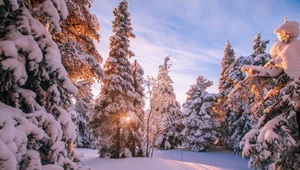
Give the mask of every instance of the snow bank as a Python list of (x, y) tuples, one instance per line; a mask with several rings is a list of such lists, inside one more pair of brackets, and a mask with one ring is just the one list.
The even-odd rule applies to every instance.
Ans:
[(63, 168), (59, 166), (55, 165), (47, 164), (49, 165), (44, 165), (42, 168), (42, 170), (63, 170)]
[(89, 164), (96, 170), (100, 168), (102, 169), (117, 170), (121, 169), (124, 170), (177, 170), (221, 170), (220, 168), (212, 167), (213, 166), (204, 165), (193, 163), (182, 162), (178, 161), (170, 160), (159, 158), (136, 158), (116, 159), (101, 159), (99, 158), (89, 162)]
[(220, 168), (212, 167), (207, 165), (203, 165), (194, 163), (190, 163), (177, 161), (158, 158), (151, 158), (153, 159), (147, 158), (129, 158), (125, 159), (121, 159), (115, 160), (109, 159), (97, 161), (98, 166), (95, 167), (101, 167), (102, 169), (119, 170), (117, 169), (128, 170), (142, 170), (140, 169), (147, 170), (221, 170)]
[(100, 169), (119, 170), (119, 169), (126, 170), (190, 170), (224, 170), (228, 169), (235, 170), (248, 170), (247, 165), (248, 159), (243, 160), (240, 156), (232, 154), (230, 151), (221, 150), (213, 152), (204, 152), (200, 153), (196, 152), (192, 152), (184, 149), (166, 150), (156, 150), (154, 154), (154, 158), (137, 158), (115, 159), (110, 159), (98, 158), (98, 150), (86, 149), (79, 149), (76, 151), (84, 153), (83, 162), (84, 166), (92, 166), (96, 170)]

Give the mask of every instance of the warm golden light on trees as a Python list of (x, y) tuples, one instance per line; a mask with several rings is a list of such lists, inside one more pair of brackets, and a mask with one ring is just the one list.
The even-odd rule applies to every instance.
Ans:
[(69, 12), (69, 14), (65, 21), (62, 25), (62, 29), (61, 33), (55, 34), (53, 38), (57, 42), (61, 52), (62, 56), (62, 62), (66, 69), (70, 78), (74, 83), (78, 80), (83, 80), (91, 84), (96, 79), (100, 80), (103, 76), (103, 71), (100, 65), (102, 62), (102, 58), (97, 49), (93, 41), (100, 41), (100, 36), (98, 32), (100, 28), (96, 15), (91, 14), (89, 10), (92, 1), (88, 0), (81, 1), (73, 0), (69, 0), (66, 2)]

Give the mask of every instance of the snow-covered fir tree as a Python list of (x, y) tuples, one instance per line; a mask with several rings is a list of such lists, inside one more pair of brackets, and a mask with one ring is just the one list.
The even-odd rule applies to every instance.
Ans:
[(233, 50), (231, 45), (229, 41), (226, 41), (226, 43), (224, 51), (224, 55), (221, 62), (221, 73), (219, 81), (219, 85), (218, 86), (219, 92), (224, 93), (225, 97), (229, 92), (227, 91), (230, 91), (230, 85), (228, 88), (228, 82), (227, 84), (228, 78), (228, 71), (227, 71), (229, 67), (235, 60), (236, 59), (234, 50)]
[(135, 60), (133, 64), (131, 66), (132, 74), (134, 82), (133, 85), (135, 92), (133, 104), (134, 106), (134, 112), (137, 118), (137, 120), (133, 121), (130, 122), (130, 128), (129, 139), (127, 144), (128, 146), (126, 147), (130, 148), (131, 153), (133, 157), (137, 156), (141, 156), (143, 155), (142, 142), (143, 138), (142, 133), (142, 128), (144, 116), (144, 109), (145, 103), (144, 98), (145, 94), (144, 93), (144, 89), (143, 85), (144, 81), (143, 74), (144, 76), (144, 71), (140, 64)]
[(168, 73), (169, 73), (170, 64), (167, 63), (170, 59), (169, 57), (165, 57), (164, 65), (159, 65), (159, 71), (155, 86), (154, 86), (152, 98), (150, 100), (150, 104), (154, 110), (150, 118), (150, 122), (152, 130), (154, 134), (155, 145), (159, 148), (172, 149), (182, 144), (183, 136), (182, 131), (184, 127), (183, 122), (183, 116), (181, 110), (180, 105), (176, 98), (172, 84), (173, 82), (171, 78)]
[(253, 53), (249, 56), (241, 56), (239, 57), (228, 67), (227, 72), (228, 76), (226, 80), (229, 85), (229, 87), (232, 87), (238, 83), (242, 80), (244, 80), (246, 75), (245, 74), (241, 69), (244, 65), (248, 65), (263, 66), (272, 58), (269, 54), (265, 52), (266, 47), (269, 42), (269, 40), (261, 40), (261, 36), (259, 32), (255, 37), (253, 41)]
[(251, 110), (251, 105), (262, 98), (257, 99), (262, 96), (257, 95), (255, 99), (253, 92), (255, 87), (257, 92), (258, 89), (260, 94), (262, 94), (269, 89), (265, 87), (255, 85), (258, 84), (257, 79), (248, 79), (244, 81), (245, 77), (245, 73), (241, 69), (244, 65), (263, 66), (271, 59), (271, 56), (265, 52), (266, 46), (269, 41), (265, 41), (261, 40), (260, 34), (257, 34), (254, 39), (253, 52), (254, 53), (247, 57), (242, 56), (236, 59), (234, 63), (228, 68), (229, 80), (232, 84), (231, 86), (234, 87), (231, 91), (227, 96), (226, 105), (229, 109), (229, 113), (227, 118), (228, 128), (228, 137), (226, 142), (228, 147), (234, 150), (235, 153), (240, 153), (241, 151), (239, 143), (246, 133), (252, 128), (252, 124), (255, 123), (254, 115), (250, 114)]
[[(246, 134), (240, 143), (240, 146), (243, 150), (242, 155), (245, 157), (250, 157), (249, 165), (258, 169), (263, 169), (274, 168), (274, 164), (278, 159), (281, 154), (281, 152), (289, 150), (292, 147), (296, 145), (295, 136), (297, 133), (295, 128), (297, 125), (295, 117), (295, 110), (291, 104), (294, 101), (288, 102), (287, 98), (291, 99), (293, 95), (290, 90), (295, 90), (295, 94), (299, 89), (299, 84), (297, 89), (291, 87), (286, 84), (290, 79), (283, 73), (278, 79), (269, 78), (269, 81), (264, 81), (258, 86), (265, 86), (264, 82), (265, 83), (271, 84), (272, 89), (268, 91), (265, 95), (263, 95), (261, 100), (253, 104), (251, 108), (252, 109), (252, 113), (255, 117), (259, 117), (257, 123), (253, 125), (252, 129)], [(259, 91), (254, 91), (258, 89), (253, 89), (252, 93), (259, 94)], [(291, 93), (286, 95), (287, 91), (287, 90)]]
[(226, 41), (226, 43), (224, 51), (224, 55), (221, 62), (221, 73), (218, 86), (219, 92), (217, 104), (214, 110), (217, 112), (219, 121), (221, 122), (221, 127), (220, 125), (219, 131), (221, 134), (220, 140), (219, 141), (221, 145), (226, 145), (227, 137), (228, 137), (227, 122), (226, 123), (228, 116), (229, 112), (228, 107), (226, 104), (227, 96), (229, 94), (233, 87), (232, 81), (229, 78), (229, 74), (228, 70), (230, 66), (235, 60), (236, 59), (234, 50), (233, 50), (231, 45), (229, 41)]
[(267, 45), (269, 42), (269, 40), (261, 40), (261, 34), (260, 33), (256, 34), (256, 35), (253, 41), (254, 45), (253, 43), (253, 48), (254, 52), (253, 53), (254, 55), (263, 54), (265, 53), (265, 48), (266, 50)]
[(266, 91), (266, 86), (260, 86), (261, 81), (267, 81), (265, 80), (260, 80), (253, 78), (255, 79), (249, 79), (243, 80), (234, 86), (234, 88), (228, 96), (228, 100), (226, 102), (229, 109), (229, 114), (227, 119), (228, 125), (228, 137), (226, 142), (228, 147), (232, 149), (237, 154), (241, 154), (240, 142), (247, 132), (249, 132), (253, 126), (257, 121), (257, 116), (251, 113), (253, 104), (260, 101), (263, 95)]
[(93, 109), (93, 99), (91, 96), (91, 87), (95, 80), (98, 81), (103, 77), (104, 73), (100, 65), (102, 61), (102, 57), (98, 52), (94, 43), (95, 40), (99, 41), (100, 37), (98, 33), (100, 27), (97, 20), (96, 15), (91, 14), (90, 10), (92, 1), (88, 0), (84, 1), (67, 0), (66, 4), (69, 14), (64, 23), (62, 23), (61, 32), (52, 33), (53, 40), (58, 44), (62, 57), (62, 63), (65, 67), (68, 74), (71, 80), (78, 88), (79, 92), (79, 96), (77, 96), (73, 107), (75, 110), (73, 111), (75, 119), (75, 123), (78, 134), (76, 144), (79, 147), (91, 147), (91, 134), (87, 126), (87, 122)]
[(183, 112), (185, 117), (185, 130), (184, 128), (185, 136), (185, 142), (187, 146), (192, 151), (204, 151), (213, 150), (213, 144), (217, 138), (219, 134), (216, 130), (219, 125), (219, 121), (213, 118), (215, 114), (212, 108), (217, 99), (217, 95), (209, 93), (205, 90), (213, 84), (213, 82), (206, 79), (202, 76), (199, 76), (196, 81), (196, 84), (192, 85), (190, 89), (187, 93), (188, 96), (186, 101), (183, 105)]
[(94, 139), (91, 130), (88, 126), (88, 123), (90, 119), (94, 104), (93, 101), (93, 96), (91, 88), (89, 83), (85, 81), (80, 81), (76, 83), (79, 90), (79, 93), (76, 98), (74, 112), (75, 110), (75, 116), (74, 114), (75, 120), (76, 129), (77, 133), (76, 144), (77, 147), (88, 148), (93, 148)]
[(74, 144), (76, 137), (75, 127), (72, 121), (70, 113), (66, 111), (70, 106), (70, 96), (77, 93), (77, 89), (71, 82), (67, 75), (67, 73), (61, 62), (61, 55), (58, 46), (52, 39), (50, 33), (61, 32), (60, 24), (66, 19), (68, 12), (65, 2), (61, 0), (55, 1), (48, 0), (44, 1), (7, 0), (0, 3), (1, 14), (0, 17), (0, 73), (1, 77), (0, 86), (0, 155), (1, 169), (78, 169), (79, 167), (77, 163), (79, 158), (75, 153)]
[(110, 47), (109, 56), (106, 61), (104, 66), (105, 76), (106, 76), (102, 81), (100, 95), (95, 104), (95, 109), (90, 122), (90, 126), (97, 141), (97, 144), (99, 149), (100, 157), (104, 157), (107, 156), (113, 158), (127, 157), (131, 155), (126, 146), (128, 139), (131, 124), (138, 124), (139, 119), (135, 112), (134, 102), (135, 94), (133, 85), (134, 81), (132, 76), (131, 65), (128, 59), (134, 55), (129, 49), (130, 38), (134, 38), (135, 37), (132, 31), (132, 27), (130, 17), (128, 10), (128, 3), (125, 1), (121, 1), (118, 6), (118, 7), (113, 10), (113, 14), (116, 18), (112, 22), (114, 35), (110, 37)]
[[(287, 21), (274, 31), (277, 35), (280, 41), (273, 45), (270, 51), (272, 58), (264, 67), (244, 66), (243, 70), (252, 77), (259, 79), (265, 78), (272, 79), (268, 82), (272, 88), (263, 96), (263, 99), (253, 106), (253, 114), (257, 115), (261, 115), (256, 125), (246, 134), (241, 143), (241, 147), (243, 148), (243, 156), (250, 156), (250, 166), (259, 169), (295, 169), (299, 168), (300, 160), (293, 158), (300, 152), (295, 149), (300, 144), (295, 141), (295, 139), (299, 138), (299, 126), (297, 127), (297, 120), (300, 124), (299, 100), (300, 88), (300, 71), (299, 67), (300, 61), (300, 40), (297, 40), (299, 33), (299, 23), (294, 21)], [(294, 162), (285, 162), (285, 160), (294, 160)]]

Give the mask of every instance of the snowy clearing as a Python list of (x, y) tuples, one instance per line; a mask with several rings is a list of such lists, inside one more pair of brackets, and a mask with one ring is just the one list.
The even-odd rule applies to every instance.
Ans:
[(82, 161), (85, 166), (92, 166), (96, 170), (100, 169), (109, 170), (120, 170), (118, 169), (127, 170), (186, 170), (244, 170), (249, 169), (247, 166), (249, 160), (244, 159), (237, 155), (233, 154), (229, 151), (220, 150), (212, 152), (192, 152), (185, 149), (165, 150), (155, 150), (153, 158), (137, 158), (115, 159), (104, 159), (98, 158), (97, 150), (87, 149), (78, 148), (77, 151), (84, 154)]

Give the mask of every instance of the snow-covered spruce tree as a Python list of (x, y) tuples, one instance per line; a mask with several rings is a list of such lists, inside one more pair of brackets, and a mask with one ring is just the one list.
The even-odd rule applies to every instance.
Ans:
[(230, 91), (231, 87), (232, 86), (228, 85), (228, 71), (227, 71), (230, 66), (235, 60), (236, 59), (234, 50), (233, 50), (231, 45), (229, 41), (226, 41), (226, 43), (224, 51), (224, 55), (221, 62), (221, 74), (220, 76), (218, 88), (220, 93), (224, 93), (225, 97)]
[(75, 153), (74, 142), (76, 137), (75, 126), (71, 119), (71, 115), (66, 110), (70, 105), (70, 96), (77, 93), (77, 88), (73, 85), (68, 77), (65, 69), (61, 63), (61, 58), (60, 51), (49, 33), (60, 32), (60, 23), (66, 18), (68, 13), (65, 1), (27, 1), (21, 0), (17, 1), (9, 0), (3, 1), (0, 5), (1, 12), (0, 19), (0, 74), (2, 78), (0, 82), (0, 145), (1, 150), (0, 159), (0, 165), (1, 169), (78, 169), (78, 158)]
[(231, 81), (229, 78), (229, 74), (228, 70), (230, 66), (235, 60), (235, 54), (229, 41), (226, 41), (226, 43), (224, 51), (224, 55), (222, 59), (221, 66), (221, 73), (218, 86), (219, 92), (218, 100), (214, 110), (217, 112), (219, 121), (221, 122), (221, 127), (220, 125), (219, 131), (221, 134), (220, 140), (219, 140), (221, 145), (226, 145), (227, 138), (228, 134), (227, 129), (227, 123), (226, 123), (229, 112), (228, 107), (226, 104), (227, 96), (231, 91), (233, 87), (232, 79)]
[(74, 107), (75, 115), (75, 122), (77, 134), (76, 142), (76, 146), (78, 147), (89, 148), (93, 148), (94, 139), (91, 130), (88, 126), (88, 122), (89, 122), (94, 104), (93, 101), (93, 96), (91, 88), (90, 83), (89, 83), (85, 81), (80, 81), (76, 83), (79, 90), (79, 93), (76, 98), (75, 109)]
[[(287, 89), (291, 90), (295, 90), (295, 92), (300, 91), (290, 87), (286, 88), (282, 88), (286, 83), (290, 79), (284, 74), (279, 77), (280, 81), (276, 79), (271, 80), (273, 89), (270, 90), (267, 94), (263, 96), (263, 99), (252, 106), (252, 111), (254, 116), (262, 115), (258, 120), (257, 124), (255, 124), (251, 130), (246, 134), (240, 143), (240, 147), (243, 149), (242, 153), (243, 157), (250, 157), (249, 164), (253, 167), (259, 169), (274, 169), (274, 162), (280, 161), (281, 154), (285, 152), (290, 150), (296, 143), (295, 138), (296, 132), (296, 128), (295, 111), (291, 105), (285, 97), (290, 98), (291, 96), (285, 95)], [(284, 80), (281, 78), (285, 77)]]
[(180, 104), (177, 100), (173, 100), (163, 106), (161, 114), (163, 114), (161, 121), (163, 128), (160, 132), (158, 136), (155, 144), (156, 144), (158, 148), (165, 149), (174, 149), (174, 148), (182, 145), (183, 139), (184, 137), (182, 133), (181, 133), (184, 128), (182, 112), (181, 111)]
[(268, 43), (269, 45), (269, 40), (261, 40), (261, 36), (260, 33), (257, 33), (253, 41), (254, 45), (253, 43), (253, 48), (254, 52), (253, 53), (254, 55), (263, 54), (265, 53), (265, 50), (267, 46)]
[(144, 109), (145, 103), (144, 98), (145, 94), (144, 93), (144, 89), (143, 85), (144, 81), (143, 74), (144, 76), (144, 71), (143, 69), (136, 60), (135, 60), (133, 64), (131, 66), (132, 74), (134, 82), (133, 85), (135, 92), (133, 104), (134, 106), (134, 112), (136, 116), (135, 116), (138, 120), (130, 121), (129, 125), (130, 129), (128, 142), (126, 147), (129, 148), (133, 157), (138, 156), (143, 156), (142, 142), (143, 140), (142, 132), (142, 128), (144, 116)]
[(169, 72), (170, 64), (167, 63), (170, 59), (169, 57), (165, 57), (164, 65), (159, 66), (159, 71), (156, 83), (153, 90), (153, 94), (150, 100), (150, 104), (154, 109), (154, 110), (150, 118), (150, 123), (152, 127), (154, 134), (155, 145), (159, 148), (168, 149), (172, 149), (182, 144), (183, 136), (181, 133), (184, 127), (183, 122), (183, 116), (181, 110), (180, 105), (176, 98), (172, 84), (173, 82), (168, 74)]
[[(226, 142), (228, 147), (234, 150), (235, 153), (240, 153), (241, 151), (239, 143), (246, 133), (252, 128), (252, 124), (257, 122), (257, 119), (255, 119), (254, 115), (250, 114), (251, 110), (251, 105), (256, 102), (260, 100), (262, 96), (269, 89), (265, 86), (258, 86), (261, 82), (259, 81), (265, 81), (267, 80), (250, 79), (244, 80), (245, 74), (241, 69), (244, 65), (263, 66), (271, 59), (271, 56), (265, 52), (265, 48), (269, 41), (262, 41), (260, 34), (257, 34), (254, 39), (253, 52), (254, 53), (247, 57), (242, 56), (236, 59), (234, 63), (228, 68), (229, 79), (232, 84), (233, 88), (231, 92), (227, 95), (228, 99), (225, 104), (229, 107), (229, 112), (227, 120), (228, 126), (228, 137)], [(252, 92), (256, 92), (255, 91), (260, 93), (255, 96)]]
[(91, 14), (90, 10), (92, 1), (90, 0), (81, 1), (71, 0), (66, 0), (66, 4), (69, 14), (64, 23), (62, 23), (61, 32), (52, 34), (54, 41), (58, 44), (62, 57), (62, 62), (71, 80), (78, 88), (79, 92), (79, 96), (77, 96), (73, 107), (76, 111), (73, 111), (75, 119), (74, 120), (78, 134), (76, 144), (79, 147), (91, 147), (92, 137), (87, 126), (87, 122), (93, 109), (93, 104), (92, 106), (93, 99), (90, 95), (92, 84), (96, 81), (102, 79), (104, 74), (100, 64), (102, 62), (102, 58), (98, 52), (94, 43), (95, 40), (99, 41), (100, 37), (98, 33), (100, 27), (95, 15)]
[(213, 82), (206, 79), (202, 76), (199, 76), (196, 81), (196, 84), (192, 85), (190, 89), (187, 93), (188, 96), (186, 101), (183, 105), (183, 113), (185, 117), (185, 127), (184, 131), (186, 140), (185, 141), (188, 148), (192, 151), (204, 151), (213, 150), (213, 144), (217, 138), (219, 134), (216, 130), (219, 125), (218, 120), (214, 119), (214, 114), (212, 108), (217, 99), (217, 95), (209, 93), (205, 90), (213, 84)]
[(253, 114), (253, 109), (257, 103), (261, 101), (271, 85), (267, 84), (273, 81), (271, 79), (263, 78), (260, 79), (256, 78), (247, 78), (234, 86), (234, 88), (228, 96), (227, 104), (230, 109), (230, 113), (228, 119), (227, 118), (228, 124), (228, 136), (227, 145), (233, 150), (235, 154), (241, 154), (242, 148), (240, 147), (240, 143), (242, 139), (245, 135), (248, 132), (256, 125), (259, 118), (262, 114)]
[[(268, 79), (273, 79), (271, 86), (272, 87), (259, 103), (255, 105), (253, 112), (261, 112), (261, 116), (254, 128), (246, 134), (241, 143), (241, 147), (243, 148), (243, 156), (250, 156), (250, 165), (258, 169), (273, 169), (277, 168), (282, 169), (294, 169), (294, 167), (299, 167), (300, 162), (292, 157), (298, 154), (294, 149), (297, 144), (295, 140), (297, 137), (299, 140), (299, 128), (297, 129), (297, 121), (298, 119), (300, 124), (299, 102), (300, 86), (300, 71), (299, 67), (300, 61), (300, 40), (297, 40), (299, 33), (299, 23), (295, 21), (287, 21), (274, 31), (277, 35), (280, 41), (273, 45), (270, 51), (272, 58), (264, 67), (244, 66), (243, 69), (246, 73), (256, 78), (267, 77), (271, 77)], [(295, 162), (286, 163), (284, 160), (295, 160)]]
[(240, 81), (245, 79), (245, 73), (240, 69), (245, 65), (263, 66), (272, 58), (269, 54), (265, 52), (266, 47), (269, 42), (269, 40), (261, 40), (261, 36), (259, 32), (255, 37), (253, 41), (253, 53), (249, 56), (241, 56), (236, 59), (229, 67), (226, 72), (227, 72), (228, 78), (227, 77), (227, 82), (232, 83), (228, 86), (233, 86), (240, 82)]
[[(128, 4), (126, 1), (122, 1), (113, 11), (115, 18), (112, 22), (114, 35), (110, 37), (110, 49), (109, 56), (104, 64), (105, 77), (102, 82), (100, 95), (95, 104), (95, 109), (90, 122), (90, 126), (97, 141), (100, 157), (105, 157), (118, 158), (131, 155), (123, 155), (129, 152), (125, 145), (128, 140), (128, 136), (130, 131), (129, 124), (132, 121), (138, 121), (138, 117), (134, 112), (135, 110), (133, 102), (134, 102), (135, 93), (133, 85), (134, 81), (132, 76), (131, 65), (128, 59), (134, 55), (129, 49), (130, 38), (134, 38), (135, 37), (132, 31), (130, 16), (128, 9)], [(133, 122), (134, 124), (138, 124), (137, 122)]]

